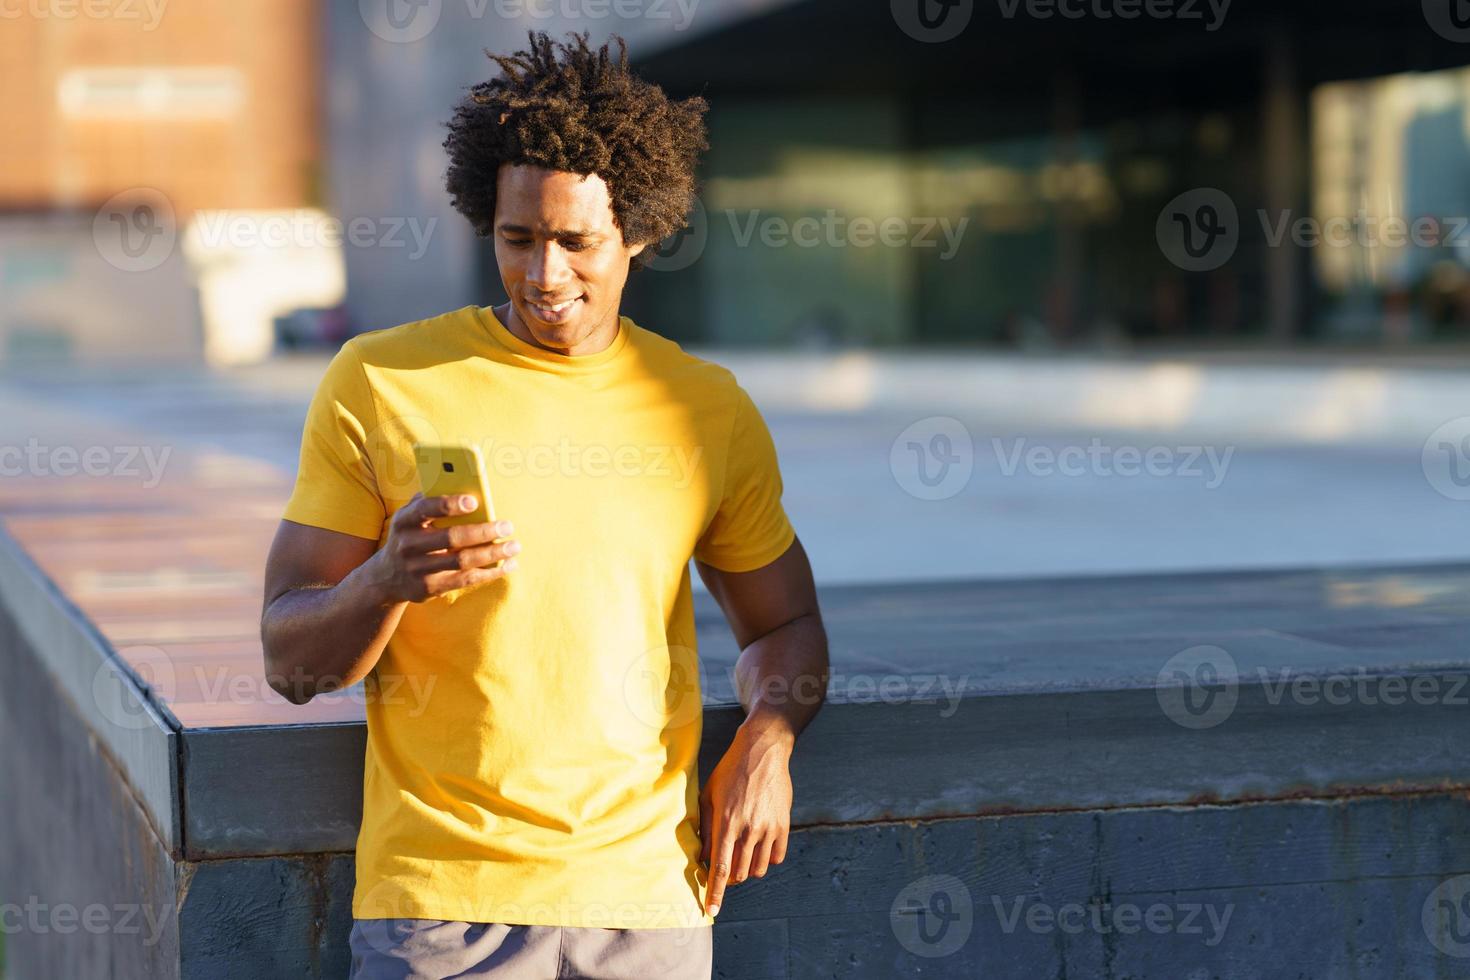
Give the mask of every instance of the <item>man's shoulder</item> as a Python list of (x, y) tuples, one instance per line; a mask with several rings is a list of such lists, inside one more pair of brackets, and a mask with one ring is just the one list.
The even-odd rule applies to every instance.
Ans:
[(676, 379), (726, 394), (733, 397), (739, 388), (735, 375), (729, 368), (686, 351), (679, 343), (634, 323), (640, 346), (649, 360), (661, 371)]
[(343, 343), (343, 350), (350, 350), (362, 363), (385, 367), (420, 367), (424, 358), (441, 358), (453, 347), (467, 345), (471, 342), (469, 334), (478, 328), (475, 318), (475, 307), (468, 306), (395, 326), (360, 332)]

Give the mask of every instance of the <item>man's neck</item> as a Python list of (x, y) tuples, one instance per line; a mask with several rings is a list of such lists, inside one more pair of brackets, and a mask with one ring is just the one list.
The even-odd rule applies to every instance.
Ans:
[(531, 345), (552, 353), (568, 356), (582, 356), (599, 353), (607, 348), (616, 340), (620, 326), (620, 318), (615, 314), (609, 318), (610, 322), (602, 325), (589, 336), (586, 341), (569, 351), (542, 344), (516, 314), (513, 304), (508, 301), (500, 307), (492, 308), (493, 313), (506, 329), (519, 339)]

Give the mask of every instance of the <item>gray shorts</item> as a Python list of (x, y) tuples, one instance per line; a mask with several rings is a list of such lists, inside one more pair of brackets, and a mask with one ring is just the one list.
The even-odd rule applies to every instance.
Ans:
[(353, 963), (349, 980), (440, 980), (451, 977), (489, 977), (506, 980), (559, 980), (563, 978), (595, 978), (599, 980), (709, 980), (712, 972), (712, 927), (632, 929), (493, 924), (405, 918), (355, 920), (349, 937)]

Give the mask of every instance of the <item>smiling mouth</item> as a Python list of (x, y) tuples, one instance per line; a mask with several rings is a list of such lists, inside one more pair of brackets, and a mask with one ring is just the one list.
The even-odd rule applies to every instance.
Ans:
[(571, 308), (581, 297), (575, 297), (570, 299), (553, 304), (540, 303), (529, 299), (526, 302), (533, 311), (546, 320), (554, 320), (558, 318)]

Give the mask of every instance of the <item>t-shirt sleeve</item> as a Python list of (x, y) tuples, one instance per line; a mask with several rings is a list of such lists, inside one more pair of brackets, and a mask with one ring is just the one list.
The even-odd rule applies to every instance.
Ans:
[(773, 440), (761, 415), (747, 393), (737, 386), (738, 398), (728, 453), (722, 495), (718, 510), (698, 542), (693, 555), (698, 561), (725, 571), (739, 572), (759, 569), (780, 557), (793, 543), (796, 535), (782, 504), (783, 485)]
[(368, 448), (369, 437), (376, 425), (376, 412), (366, 378), (354, 345), (349, 341), (332, 359), (312, 399), (303, 430), (297, 477), (283, 516), (288, 521), (319, 527), (378, 541), (385, 517), (385, 506), (377, 485)]

